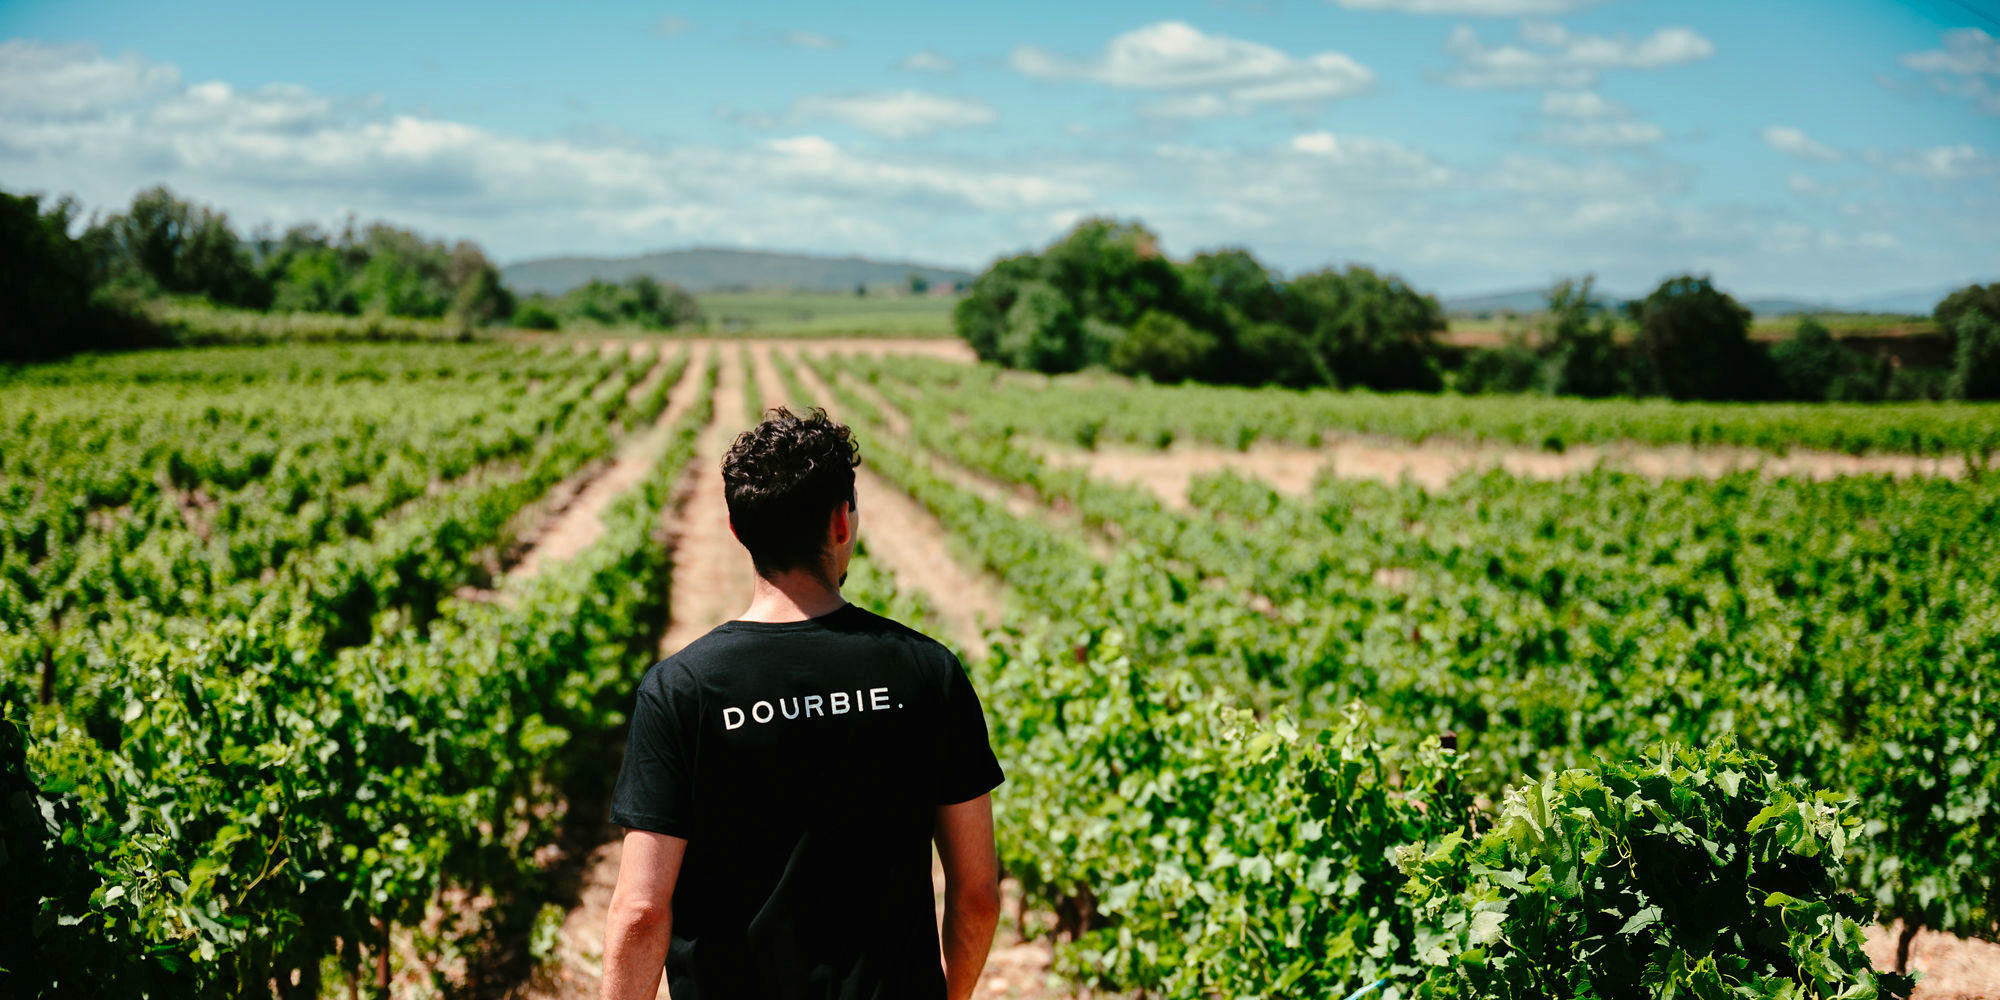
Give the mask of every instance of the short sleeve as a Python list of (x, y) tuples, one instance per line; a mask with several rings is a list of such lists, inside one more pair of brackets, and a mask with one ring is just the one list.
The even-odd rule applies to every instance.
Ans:
[(619, 825), (688, 839), (693, 826), (693, 765), (694, 725), (697, 715), (693, 691), (673, 685), (675, 667), (668, 663), (661, 665), (641, 683), (630, 723), (625, 754), (613, 795), (610, 822)]
[(948, 661), (939, 745), (937, 780), (934, 790), (934, 801), (941, 806), (968, 801), (988, 792), (1003, 782), (1004, 775), (990, 746), (987, 727), (980, 702), (968, 676), (955, 657), (946, 654)]

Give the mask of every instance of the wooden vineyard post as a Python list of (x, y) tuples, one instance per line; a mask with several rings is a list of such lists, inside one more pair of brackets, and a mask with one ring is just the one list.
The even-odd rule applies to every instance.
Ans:
[(385, 918), (379, 921), (381, 931), (377, 956), (377, 985), (383, 997), (388, 997), (391, 983), (390, 956), (390, 944), (391, 926), (389, 921)]

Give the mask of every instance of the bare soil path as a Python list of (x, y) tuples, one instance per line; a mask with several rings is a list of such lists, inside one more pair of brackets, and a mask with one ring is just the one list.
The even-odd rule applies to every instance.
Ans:
[[(919, 453), (918, 458), (935, 474), (991, 503), (1003, 506), (1016, 519), (1034, 518), (1076, 534), (1099, 560), (1110, 560), (1119, 541), (1115, 533), (1092, 528), (1060, 498), (1054, 505), (1045, 501), (1031, 485), (1011, 483), (967, 467), (912, 442)], [(892, 433), (907, 439), (911, 418), (872, 384), (851, 372), (839, 372), (839, 384), (861, 397), (880, 412)]]
[[(669, 404), (648, 428), (628, 435), (610, 464), (575, 490), (566, 504), (549, 519), (508, 576), (515, 581), (531, 579), (547, 564), (572, 559), (603, 535), (602, 514), (615, 499), (644, 479), (665, 449), (672, 428), (694, 393), (695, 373), (691, 364), (669, 395)], [(670, 359), (663, 352), (647, 375), (628, 390), (628, 400), (641, 398), (664, 377)]]
[[(2000, 997), (2000, 944), (1951, 936), (1931, 931), (1920, 931), (1913, 940), (1909, 955), (1909, 970), (1922, 975), (1910, 1000), (1995, 1000)], [(1865, 951), (1878, 969), (1893, 968), (1901, 922), (1869, 928), (1866, 932)]]
[(1960, 456), (1866, 455), (1797, 451), (1783, 456), (1751, 449), (1621, 444), (1573, 446), (1562, 452), (1440, 442), (1399, 442), (1347, 437), (1318, 448), (1270, 444), (1239, 451), (1208, 445), (1177, 445), (1161, 451), (1107, 445), (1091, 451), (1045, 441), (1039, 445), (1042, 456), (1052, 463), (1085, 468), (1091, 475), (1150, 488), (1171, 504), (1185, 506), (1188, 486), (1199, 475), (1226, 470), (1261, 479), (1283, 492), (1304, 493), (1321, 472), (1347, 478), (1367, 478), (1393, 484), (1406, 478), (1427, 490), (1441, 490), (1460, 474), (1498, 468), (1524, 478), (1555, 479), (1584, 474), (1601, 465), (1660, 479), (1715, 477), (1742, 470), (1758, 470), (1771, 477), (1802, 477), (1821, 480), (1850, 475), (1936, 476), (1962, 478), (1966, 461)]
[[(719, 352), (720, 370), (713, 403), (715, 416), (697, 439), (693, 462), (679, 496), (663, 515), (663, 527), (673, 549), (673, 567), (668, 628), (659, 648), (661, 655), (669, 655), (748, 605), (753, 577), (748, 557), (729, 530), (720, 474), (721, 461), (740, 424), (746, 385), (736, 350)], [(543, 1000), (595, 1000), (601, 983), (604, 928), (623, 850), (617, 829), (605, 823), (602, 842), (588, 858), (576, 905), (567, 913), (558, 936), (555, 964), (519, 995)], [(690, 387), (698, 383), (715, 351), (713, 345), (696, 346), (684, 377)], [(680, 397), (692, 401), (691, 388)], [(658, 996), (668, 995), (663, 981)], [(677, 421), (684, 408), (671, 416)]]

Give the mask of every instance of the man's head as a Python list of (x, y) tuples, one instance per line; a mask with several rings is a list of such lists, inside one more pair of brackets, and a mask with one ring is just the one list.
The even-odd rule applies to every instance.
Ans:
[(819, 407), (802, 416), (780, 408), (768, 411), (764, 422), (738, 436), (723, 461), (724, 490), (734, 532), (750, 553), (759, 575), (767, 578), (786, 571), (802, 570), (833, 584), (844, 574), (855, 540), (855, 466), (859, 464), (858, 450), (849, 428), (831, 420)]

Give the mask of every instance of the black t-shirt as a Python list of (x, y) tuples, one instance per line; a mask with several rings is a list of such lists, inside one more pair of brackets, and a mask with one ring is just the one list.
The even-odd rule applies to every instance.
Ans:
[(672, 901), (672, 939), (667, 961), (668, 985), (675, 1000), (730, 998), (922, 998), (944, 996), (931, 874), (931, 844), (936, 806), (976, 799), (1002, 782), (976, 694), (955, 656), (941, 644), (888, 619), (850, 605), (816, 619), (783, 623), (727, 622), (648, 670), (640, 685), (610, 819), (619, 825), (685, 838), (688, 844)]

